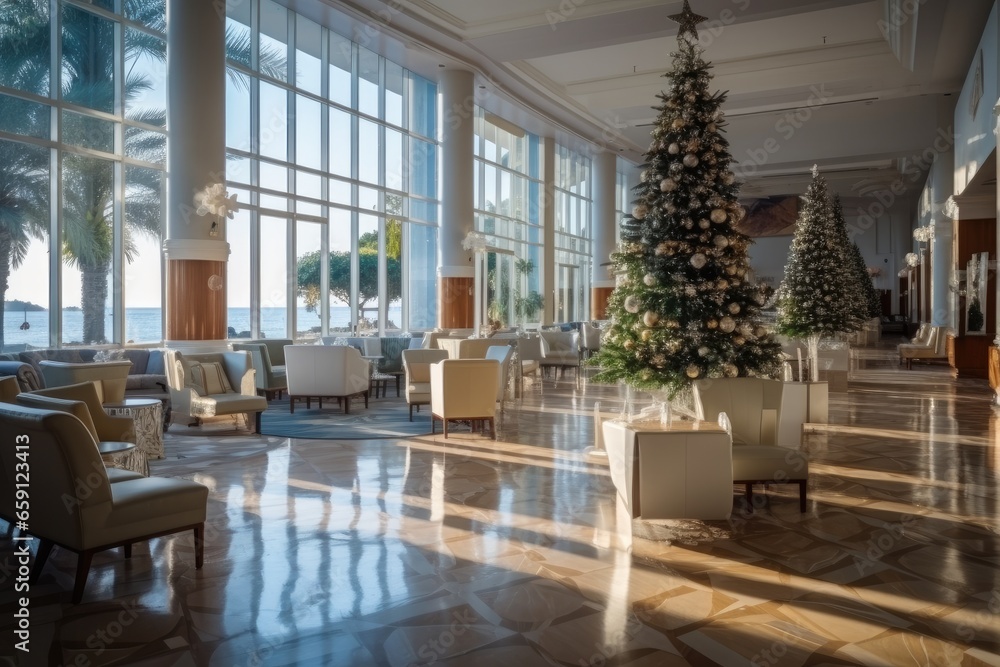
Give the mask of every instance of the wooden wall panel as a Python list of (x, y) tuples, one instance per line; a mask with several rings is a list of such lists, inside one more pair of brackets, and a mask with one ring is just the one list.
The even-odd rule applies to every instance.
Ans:
[(186, 341), (223, 340), (227, 339), (227, 313), (226, 262), (184, 259), (186, 260), (167, 260), (166, 277), (167, 308), (166, 313), (166, 340)]
[(442, 329), (449, 329), (470, 328), (474, 327), (475, 308), (474, 301), (474, 292), (475, 282), (474, 278), (460, 277), (438, 277), (438, 293), (439, 297), (438, 310), (438, 327)]

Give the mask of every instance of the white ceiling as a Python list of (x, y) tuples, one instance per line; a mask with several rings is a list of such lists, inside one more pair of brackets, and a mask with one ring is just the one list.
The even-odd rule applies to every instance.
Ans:
[[(994, 1), (985, 0), (691, 0), (692, 10), (710, 19), (699, 26), (706, 59), (714, 63), (715, 87), (730, 92), (725, 106), (732, 154), (747, 167), (744, 195), (754, 197), (803, 192), (814, 162), (827, 174), (833, 189), (848, 197), (866, 184), (896, 180), (907, 160), (931, 145), (939, 127), (946, 127)], [(353, 34), (376, 34), (369, 48), (377, 48), (390, 33), (400, 42), (407, 66), (431, 76), (438, 66), (470, 67), (477, 72), (479, 104), (537, 133), (581, 137), (639, 163), (646, 148), (656, 99), (676, 45), (676, 25), (667, 16), (680, 12), (683, 0), (289, 0), (285, 3), (308, 15), (320, 7), (346, 7), (357, 22)], [(539, 126), (531, 111), (559, 119), (556, 129)], [(749, 153), (760, 157), (765, 145), (772, 147), (762, 164), (750, 164)], [(899, 5), (916, 9), (893, 20), (888, 14)]]

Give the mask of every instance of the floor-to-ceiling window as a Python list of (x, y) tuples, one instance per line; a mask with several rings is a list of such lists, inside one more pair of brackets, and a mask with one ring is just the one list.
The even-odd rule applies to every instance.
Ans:
[(591, 159), (558, 144), (555, 148), (554, 216), (555, 220), (555, 256), (554, 318), (557, 323), (582, 320), (589, 312), (591, 261), (592, 195), (590, 189)]
[[(227, 235), (235, 253), (230, 265), (258, 267), (247, 284), (229, 284), (230, 335), (307, 338), (330, 332), (415, 330), (432, 327), (436, 319), (435, 266), (437, 230), (436, 129), (436, 85), (350, 40), (269, 0), (227, 3), (227, 30), (250, 46), (249, 54), (230, 48), (227, 98), (228, 187), (244, 202), (246, 218)], [(237, 229), (249, 235), (249, 242), (237, 242), (232, 233)], [(247, 259), (236, 258), (235, 252), (248, 253)]]
[(35, 346), (159, 341), (162, 337), (161, 258), (164, 183), (166, 82), (165, 0), (138, 0), (129, 3), (99, 2), (8, 0), (0, 4), (0, 293), (0, 300), (12, 303), (2, 316), (2, 343), (7, 350)]
[(541, 283), (543, 239), (540, 214), (540, 179), (539, 138), (477, 106), (476, 113), (476, 167), (475, 190), (476, 230), (486, 234), (489, 245), (485, 253), (482, 289), (487, 318), (506, 326), (522, 326), (539, 322), (543, 312), (544, 294)]

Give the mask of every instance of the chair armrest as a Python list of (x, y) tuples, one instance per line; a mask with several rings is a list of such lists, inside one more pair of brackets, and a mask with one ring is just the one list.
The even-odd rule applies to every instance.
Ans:
[(777, 431), (778, 413), (776, 409), (762, 409), (760, 432), (760, 444), (773, 445), (777, 444)]

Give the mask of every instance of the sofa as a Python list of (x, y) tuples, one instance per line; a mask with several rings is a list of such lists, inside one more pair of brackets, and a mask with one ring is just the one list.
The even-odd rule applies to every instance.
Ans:
[(125, 398), (144, 397), (155, 398), (165, 401), (169, 398), (162, 349), (136, 348), (123, 348), (107, 350), (92, 348), (64, 348), (60, 349), (40, 349), (0, 354), (0, 375), (12, 375), (17, 377), (22, 391), (32, 391), (46, 387), (40, 362), (46, 360), (73, 363), (93, 363), (99, 352), (106, 352), (110, 358), (105, 360), (127, 360), (133, 363), (126, 378)]

